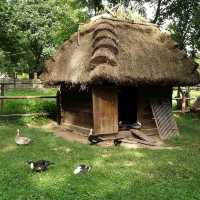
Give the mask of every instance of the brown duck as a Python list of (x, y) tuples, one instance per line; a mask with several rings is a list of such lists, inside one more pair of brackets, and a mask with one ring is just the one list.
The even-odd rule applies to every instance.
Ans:
[(27, 137), (25, 137), (20, 134), (20, 130), (18, 129), (17, 128), (17, 133), (15, 139), (15, 143), (18, 145), (26, 145), (30, 143), (31, 141), (31, 139)]

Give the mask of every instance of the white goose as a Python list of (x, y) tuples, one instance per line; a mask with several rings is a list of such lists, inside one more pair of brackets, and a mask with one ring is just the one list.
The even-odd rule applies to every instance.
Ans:
[(15, 143), (18, 145), (26, 145), (30, 143), (31, 141), (31, 139), (27, 137), (22, 136), (20, 135), (20, 131), (21, 130), (17, 129), (17, 133), (15, 139)]

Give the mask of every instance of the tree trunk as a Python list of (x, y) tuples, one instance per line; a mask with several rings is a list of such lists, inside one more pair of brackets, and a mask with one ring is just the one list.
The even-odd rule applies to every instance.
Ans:
[(154, 20), (151, 22), (155, 24), (156, 23), (157, 23), (159, 16), (160, 18), (160, 13), (162, 0), (158, 0), (157, 8)]

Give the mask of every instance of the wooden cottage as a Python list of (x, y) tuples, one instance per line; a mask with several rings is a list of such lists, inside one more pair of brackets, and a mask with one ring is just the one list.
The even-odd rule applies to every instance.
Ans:
[(141, 129), (145, 134), (159, 133), (161, 138), (164, 139), (178, 132), (176, 124), (173, 119), (171, 110), (172, 90), (172, 86), (194, 85), (198, 83), (200, 79), (197, 71), (197, 67), (187, 56), (185, 52), (179, 50), (168, 34), (162, 32), (153, 24), (141, 22), (132, 22), (106, 18), (102, 18), (84, 25), (80, 26), (79, 31), (76, 33), (58, 49), (53, 57), (47, 61), (42, 79), (54, 84), (60, 84), (61, 98), (61, 119), (62, 123), (87, 132), (92, 127), (95, 134), (110, 134), (117, 133), (124, 123), (130, 126), (137, 122), (141, 125)]

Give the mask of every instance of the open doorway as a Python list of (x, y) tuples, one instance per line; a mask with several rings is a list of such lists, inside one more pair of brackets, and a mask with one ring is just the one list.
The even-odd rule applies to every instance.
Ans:
[(129, 87), (121, 87), (118, 94), (118, 113), (119, 127), (120, 129), (120, 125), (123, 124), (129, 125), (133, 124), (137, 122), (137, 99), (138, 101), (137, 94), (137, 88)]

